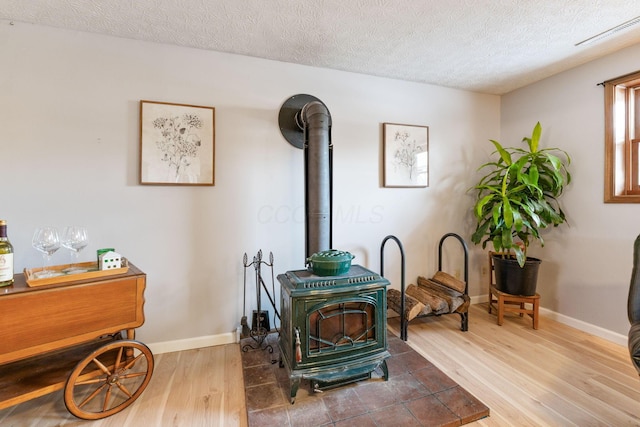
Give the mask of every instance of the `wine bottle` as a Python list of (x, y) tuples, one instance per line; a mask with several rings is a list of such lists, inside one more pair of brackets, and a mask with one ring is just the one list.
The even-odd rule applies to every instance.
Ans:
[(13, 284), (14, 280), (14, 272), (13, 247), (7, 236), (6, 224), (6, 220), (0, 220), (0, 287)]

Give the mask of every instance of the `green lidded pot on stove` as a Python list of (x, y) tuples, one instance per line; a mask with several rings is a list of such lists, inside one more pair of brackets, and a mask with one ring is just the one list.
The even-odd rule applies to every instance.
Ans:
[(346, 274), (350, 268), (352, 259), (356, 257), (349, 252), (332, 249), (330, 250), (315, 253), (306, 259), (306, 264), (316, 276), (336, 276)]

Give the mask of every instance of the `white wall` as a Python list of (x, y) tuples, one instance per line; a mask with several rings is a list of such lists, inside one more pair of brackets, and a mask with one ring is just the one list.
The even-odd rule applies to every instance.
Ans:
[[(325, 102), (333, 118), (334, 168), (334, 204), (338, 214), (334, 220), (334, 247), (355, 253), (357, 262), (379, 272), (379, 245), (385, 235), (394, 234), (402, 240), (407, 256), (407, 281), (435, 272), (438, 239), (449, 230), (469, 237), (472, 225), (469, 214), (472, 198), (465, 193), (475, 180), (477, 165), (484, 161), (490, 149), (483, 141), (500, 136), (500, 97), (238, 56), (0, 21), (0, 50), (3, 58), (0, 76), (0, 148), (3, 182), (0, 216), (8, 221), (9, 234), (16, 251), (16, 270), (41, 265), (40, 257), (30, 245), (31, 232), (39, 225), (86, 224), (92, 241), (80, 258), (90, 261), (98, 248), (112, 246), (148, 274), (146, 321), (137, 336), (148, 344), (234, 332), (242, 314), (243, 253), (251, 259), (259, 249), (275, 255), (276, 274), (304, 267), (303, 194), (302, 151), (291, 146), (280, 134), (277, 117), (282, 103), (294, 94), (309, 93)], [(216, 107), (215, 187), (138, 186), (139, 103), (141, 99)], [(382, 122), (424, 125), (430, 126), (430, 187), (419, 189), (384, 189), (381, 184)], [(484, 257), (474, 248), (471, 294), (486, 294), (478, 269)], [(385, 273), (398, 288), (397, 250), (389, 244)], [(69, 255), (61, 250), (54, 257), (54, 264), (66, 263)]]
[(548, 147), (560, 147), (569, 152), (572, 158), (571, 168), (573, 181), (562, 201), (570, 225), (545, 233), (545, 248), (536, 248), (535, 254), (543, 259), (540, 274), (539, 289), (543, 307), (626, 336), (629, 327), (626, 308), (632, 265), (633, 242), (640, 231), (638, 224), (640, 204), (604, 204), (604, 89), (598, 83), (639, 69), (640, 44), (513, 92), (502, 97), (502, 142), (517, 145), (524, 135), (529, 135), (536, 121), (540, 121), (543, 129), (543, 146)]

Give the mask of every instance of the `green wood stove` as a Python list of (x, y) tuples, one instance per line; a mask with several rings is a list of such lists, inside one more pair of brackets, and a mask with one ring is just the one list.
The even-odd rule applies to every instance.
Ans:
[(389, 380), (386, 360), (390, 355), (387, 348), (386, 327), (386, 288), (389, 284), (388, 280), (359, 265), (352, 265), (346, 274), (338, 276), (318, 276), (307, 270), (289, 271), (276, 277), (281, 285), (281, 328), (279, 340), (280, 356), (280, 366), (287, 369), (290, 380), (291, 403), (293, 404), (302, 378), (309, 380), (314, 391), (325, 389), (369, 378), (374, 370), (380, 366), (385, 380)]

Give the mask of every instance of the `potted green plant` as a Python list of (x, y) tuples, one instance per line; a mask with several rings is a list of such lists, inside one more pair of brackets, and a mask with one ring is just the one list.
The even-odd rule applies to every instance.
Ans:
[[(539, 122), (534, 127), (531, 137), (522, 138), (528, 148), (504, 147), (496, 140), (491, 140), (496, 149), (497, 159), (481, 165), (479, 169), (487, 172), (473, 189), (478, 192), (473, 212), (478, 223), (471, 240), (485, 248), (490, 241), (495, 251), (503, 255), (493, 260), (496, 271), (496, 284), (499, 289), (511, 294), (526, 295), (535, 294), (535, 282), (540, 261), (527, 256), (527, 251), (532, 241), (538, 240), (543, 247), (545, 242), (539, 231), (551, 226), (556, 227), (566, 221), (565, 214), (558, 203), (558, 199), (572, 179), (568, 169), (571, 159), (567, 152), (558, 148), (539, 149), (542, 127)], [(515, 279), (528, 279), (532, 279), (534, 283), (521, 285), (514, 283)], [(515, 264), (519, 270), (502, 271), (505, 264)], [(536, 272), (527, 272), (525, 268), (533, 268)]]

